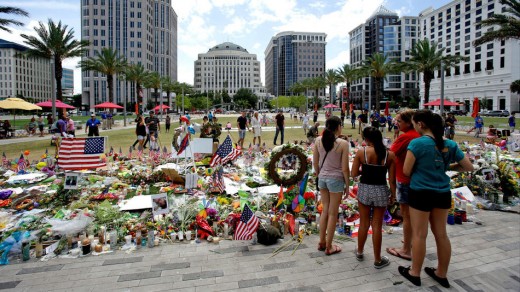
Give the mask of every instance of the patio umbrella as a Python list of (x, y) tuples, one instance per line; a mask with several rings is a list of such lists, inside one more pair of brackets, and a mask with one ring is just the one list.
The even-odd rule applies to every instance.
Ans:
[(117, 109), (123, 109), (123, 107), (113, 103), (109, 102), (105, 102), (94, 106), (94, 108), (100, 108)]
[[(56, 100), (55, 104), (56, 106), (56, 108), (63, 109), (75, 109), (75, 107), (65, 103), (59, 100)], [(51, 100), (47, 100), (49, 101), (40, 102), (35, 105), (37, 105), (41, 107), (52, 107), (52, 102)]]
[(170, 109), (170, 107), (166, 105), (159, 105), (157, 106), (152, 110), (157, 111), (166, 109)]
[[(15, 110), (15, 109), (26, 110), (41, 110), (42, 108), (32, 103), (30, 103), (20, 98), (7, 98), (7, 99), (0, 101), (0, 108), (6, 109), (10, 109)], [(13, 122), (13, 126), (15, 126), (15, 115), (13, 115), (14, 119)]]
[(474, 118), (476, 117), (480, 110), (479, 99), (476, 97), (474, 97), (473, 104), (472, 112), (471, 116)]
[(385, 116), (388, 116), (389, 114), (389, 102), (387, 101), (386, 103), (384, 112)]
[(325, 106), (323, 107), (326, 108), (328, 109), (329, 108), (335, 108), (339, 107), (333, 104), (330, 103)]
[[(424, 104), (424, 106), (440, 106), (440, 104), (441, 100), (439, 99), (432, 101)], [(461, 104), (454, 102), (448, 100), (444, 100), (444, 106), (457, 106)]]

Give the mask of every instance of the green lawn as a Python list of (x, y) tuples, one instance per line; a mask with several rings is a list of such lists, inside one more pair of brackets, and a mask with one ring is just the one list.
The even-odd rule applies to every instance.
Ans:
[[(37, 140), (30, 142), (22, 142), (14, 144), (2, 145), (0, 150), (5, 152), (8, 158), (14, 158), (19, 156), (22, 151), (31, 150), (30, 158), (33, 159), (39, 158), (47, 148), (50, 154), (54, 154), (55, 147), (50, 145), (50, 136), (44, 140)], [(124, 129), (107, 131), (101, 131), (100, 135), (108, 137), (108, 146), (106, 151), (113, 147), (116, 152), (121, 148), (124, 154), (128, 153), (129, 146), (136, 140), (133, 127)], [(299, 121), (288, 119), (286, 114), (286, 127), (290, 127), (297, 126), (298, 128), (285, 130), (285, 142), (292, 142), (296, 140), (307, 140)], [(161, 130), (159, 137), (161, 147), (166, 146), (169, 151), (174, 131), (172, 130), (168, 133), (165, 132), (163, 124)], [(351, 129), (350, 120), (345, 120), (345, 127), (342, 132), (346, 135), (352, 135), (354, 140), (361, 139), (357, 129)], [(262, 135), (262, 144), (264, 141), (269, 148), (273, 146), (274, 131), (264, 131)], [(224, 126), (229, 120), (232, 124), (233, 128), (236, 128), (236, 117), (218, 115), (219, 121)], [(468, 141), (475, 144), (481, 140), (472, 136), (460, 135), (456, 135), (455, 141)], [(491, 122), (505, 126), (507, 122), (507, 118), (484, 118), (486, 126)], [(457, 117), (461, 124), (466, 123), (471, 126), (472, 122), (472, 117)], [(246, 147), (252, 142), (253, 136), (251, 131), (246, 134), (244, 146)], [(238, 132), (230, 132), (233, 142), (238, 141)], [(84, 136), (84, 129), (76, 131), (78, 136)], [(319, 119), (323, 128), (324, 122), (324, 117), (321, 113)], [(225, 137), (227, 131), (223, 130), (221, 138), (221, 142)], [(200, 117), (194, 118), (194, 122), (201, 123)], [(388, 138), (393, 138), (393, 133), (385, 133)], [(172, 129), (179, 125), (176, 121), (172, 125)], [(268, 126), (274, 126), (271, 122)], [(117, 116), (120, 120), (123, 117)]]

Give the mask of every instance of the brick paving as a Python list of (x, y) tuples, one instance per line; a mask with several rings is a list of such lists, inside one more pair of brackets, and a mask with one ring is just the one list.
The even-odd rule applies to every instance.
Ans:
[[(305, 238), (304, 242), (292, 256), (292, 248), (270, 258), (275, 246), (252, 245), (245, 241), (222, 241), (218, 244), (204, 242), (197, 244), (193, 242), (186, 243), (165, 244), (151, 249), (143, 248), (131, 253), (120, 251), (110, 254), (84, 257), (76, 259), (66, 258), (52, 259), (46, 262), (37, 261), (19, 262), (15, 259), (11, 264), (0, 267), (0, 291), (6, 291), (211, 291), (428, 291), (447, 291), (423, 273), (421, 287), (415, 287), (398, 274), (397, 265), (409, 265), (409, 262), (390, 256), (391, 265), (380, 270), (371, 267), (373, 259), (370, 239), (367, 243), (364, 262), (358, 262), (353, 253), (356, 241), (342, 243), (343, 253), (327, 256), (315, 249), (318, 238), (316, 234)], [(482, 211), (475, 215), (481, 226), (471, 222), (448, 227), (453, 249), (449, 278), (452, 288), (448, 291), (520, 291), (520, 215), (511, 213)], [(425, 266), (436, 266), (434, 239), (431, 233), (428, 239)], [(400, 244), (402, 233), (397, 231), (392, 234), (383, 234), (383, 248)]]

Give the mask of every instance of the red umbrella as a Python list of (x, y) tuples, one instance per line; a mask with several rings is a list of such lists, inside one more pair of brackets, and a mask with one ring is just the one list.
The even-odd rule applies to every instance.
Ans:
[[(432, 101), (424, 104), (424, 106), (440, 106), (440, 104), (441, 100), (439, 99)], [(448, 100), (444, 100), (444, 106), (457, 106), (461, 104), (454, 102)]]
[(474, 119), (476, 117), (480, 110), (479, 101), (480, 100), (476, 97), (474, 97), (473, 104), (473, 110), (471, 115)]
[[(75, 107), (62, 102), (63, 101), (57, 100), (56, 100), (55, 104), (56, 108), (63, 109), (75, 109)], [(52, 107), (52, 102), (51, 100), (47, 100), (49, 101), (40, 102), (35, 105), (37, 105), (41, 107)]]
[(389, 115), (389, 103), (387, 100), (384, 112), (384, 115), (387, 116)]
[(323, 107), (326, 108), (335, 108), (339, 107), (333, 104), (330, 103), (325, 106)]
[(170, 107), (166, 105), (162, 105), (162, 107), (161, 109), (161, 105), (156, 106), (153, 110), (156, 111), (167, 109), (170, 109)]
[(119, 109), (123, 109), (123, 107), (113, 103), (109, 102), (105, 102), (94, 106), (94, 108), (102, 108)]

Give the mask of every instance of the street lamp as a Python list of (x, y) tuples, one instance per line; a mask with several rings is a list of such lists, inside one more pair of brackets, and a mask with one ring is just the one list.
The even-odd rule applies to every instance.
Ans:
[(52, 113), (53, 121), (56, 121), (56, 92), (55, 85), (56, 87), (55, 70), (55, 65), (54, 54), (51, 54), (50, 62), (51, 68), (51, 91), (52, 109)]

